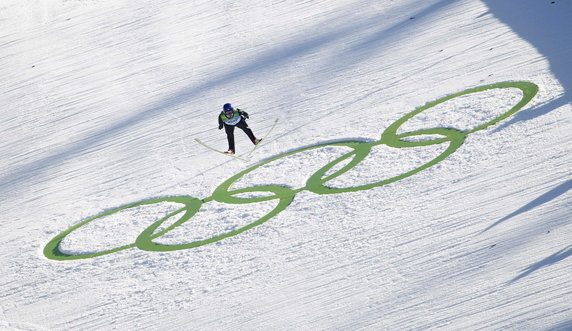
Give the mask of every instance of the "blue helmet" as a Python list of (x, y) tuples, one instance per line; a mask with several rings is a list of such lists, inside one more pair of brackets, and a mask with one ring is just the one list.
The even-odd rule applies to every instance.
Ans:
[(230, 103), (226, 103), (225, 105), (224, 103), (223, 110), (223, 111), (228, 112), (232, 111), (234, 110), (231, 104)]

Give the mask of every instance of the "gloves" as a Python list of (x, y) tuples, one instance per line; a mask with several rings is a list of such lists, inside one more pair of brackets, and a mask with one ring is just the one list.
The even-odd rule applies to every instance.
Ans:
[(247, 119), (249, 119), (249, 114), (247, 112), (243, 111), (242, 112), (242, 116)]
[(220, 131), (223, 127), (222, 123), (221, 125), (220, 123), (218, 128)]

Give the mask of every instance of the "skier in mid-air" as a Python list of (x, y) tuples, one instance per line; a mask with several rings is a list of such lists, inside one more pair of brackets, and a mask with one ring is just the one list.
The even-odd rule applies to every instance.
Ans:
[(260, 139), (256, 138), (252, 131), (248, 126), (245, 120), (249, 118), (248, 113), (237, 108), (234, 108), (229, 102), (223, 105), (223, 110), (218, 117), (219, 131), (224, 126), (228, 141), (229, 150), (224, 153), (231, 154), (235, 154), (235, 150), (234, 131), (235, 126), (243, 130), (251, 140), (253, 144), (257, 145), (260, 141)]

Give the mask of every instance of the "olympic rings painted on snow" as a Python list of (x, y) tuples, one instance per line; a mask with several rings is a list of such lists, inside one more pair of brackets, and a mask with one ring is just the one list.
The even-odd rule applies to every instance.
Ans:
[[(278, 155), (244, 170), (226, 180), (215, 189), (211, 197), (200, 199), (189, 196), (178, 196), (145, 200), (111, 210), (85, 220), (59, 234), (45, 245), (44, 254), (47, 258), (55, 260), (69, 260), (90, 258), (104, 255), (135, 247), (148, 251), (169, 251), (193, 248), (219, 241), (239, 234), (264, 223), (288, 207), (298, 192), (307, 191), (319, 194), (334, 194), (366, 190), (378, 187), (404, 179), (441, 162), (463, 145), (466, 135), (482, 130), (507, 118), (521, 109), (532, 100), (538, 91), (538, 86), (529, 82), (521, 81), (498, 83), (474, 88), (441, 98), (416, 109), (391, 124), (382, 134), (380, 140), (373, 142), (347, 141), (328, 143), (301, 148), (297, 150)], [(58, 248), (64, 238), (77, 229), (93, 221), (134, 207), (157, 204), (164, 202), (175, 202), (185, 206), (168, 214), (145, 229), (139, 234), (134, 243), (95, 253), (79, 254), (66, 254)], [(442, 128), (424, 129), (398, 134), (399, 127), (420, 113), (446, 101), (465, 95), (499, 88), (515, 88), (521, 90), (523, 94), (521, 100), (509, 110), (492, 120), (467, 131), (450, 128)], [(203, 204), (212, 201), (230, 204), (248, 204), (271, 200), (279, 200), (277, 205), (270, 212), (253, 222), (240, 228), (208, 239), (182, 244), (168, 245), (155, 243), (153, 240), (162, 236), (191, 219), (200, 209)], [(353, 187), (337, 188), (327, 186), (328, 182), (340, 176), (360, 163), (367, 157), (374, 146), (383, 144), (395, 148), (407, 148), (434, 145), (448, 143), (447, 148), (435, 158), (412, 170), (385, 180)], [(249, 173), (263, 166), (288, 156), (328, 146), (350, 147), (351, 151), (326, 164), (309, 177), (304, 188), (292, 189), (278, 185), (268, 185), (237, 189), (231, 189), (235, 183)], [(159, 232), (154, 233), (163, 223), (179, 214), (183, 214), (177, 221)], [(435, 135), (440, 137), (435, 139), (418, 141), (404, 140), (409, 137)], [(236, 196), (245, 193), (262, 193), (266, 195), (249, 198)], [(337, 165), (345, 161), (349, 162), (330, 175), (326, 174)]]

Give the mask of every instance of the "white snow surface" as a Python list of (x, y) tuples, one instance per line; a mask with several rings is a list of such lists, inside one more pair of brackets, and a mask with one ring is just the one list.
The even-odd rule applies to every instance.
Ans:
[[(0, 15), (0, 329), (15, 330), (484, 330), (572, 330), (572, 19), (572, 1), (564, 0), (315, 0), (256, 1), (250, 0), (1, 0)], [(487, 129), (473, 133), (457, 151), (437, 165), (389, 185), (356, 192), (324, 195), (302, 190), (285, 210), (261, 225), (233, 237), (196, 248), (156, 253), (133, 248), (89, 259), (56, 262), (43, 256), (44, 246), (59, 233), (95, 215), (142, 200), (180, 195), (206, 199), (227, 178), (272, 157), (304, 147), (343, 140), (375, 141), (390, 124), (419, 106), (465, 89), (506, 81), (528, 81), (540, 86), (537, 96), (515, 115)], [(59, 247), (69, 255), (96, 252), (132, 243), (144, 228), (180, 206), (172, 202), (132, 208), (97, 220), (71, 233)], [(522, 97), (517, 89), (497, 89), (453, 99), (412, 118), (399, 131), (440, 127), (470, 130), (511, 108)], [(245, 226), (275, 208), (277, 200), (241, 205), (209, 202), (188, 222), (154, 241), (164, 244), (179, 244), (207, 238)], [(426, 163), (444, 150), (447, 143), (399, 150), (380, 144), (356, 167), (327, 183), (331, 187), (353, 187), (396, 176)], [(300, 189), (314, 172), (352, 149), (328, 145), (274, 161), (239, 179), (234, 188), (273, 184)], [(248, 163), (210, 151), (194, 141), (195, 137), (220, 149), (227, 149), (225, 133), (217, 129), (217, 115), (226, 101), (248, 111), (254, 134), (263, 135), (279, 117), (278, 125)], [(246, 153), (252, 146), (240, 129), (236, 133), (238, 155)]]

